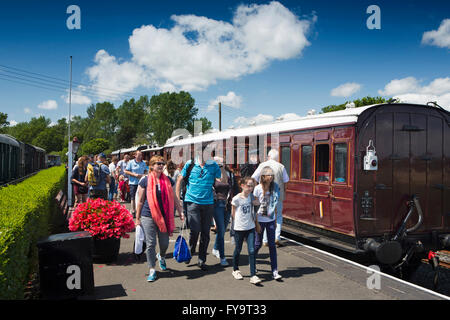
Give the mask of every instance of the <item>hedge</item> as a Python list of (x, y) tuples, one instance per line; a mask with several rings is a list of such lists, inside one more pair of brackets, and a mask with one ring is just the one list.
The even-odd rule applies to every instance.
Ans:
[(37, 248), (36, 244), (39, 239), (48, 236), (55, 220), (60, 215), (55, 199), (58, 192), (65, 187), (66, 172), (64, 165), (43, 170), (35, 175), (16, 185), (13, 185), (0, 189), (0, 299), (23, 299), (24, 289), (29, 276), (33, 272), (37, 270), (38, 260)]

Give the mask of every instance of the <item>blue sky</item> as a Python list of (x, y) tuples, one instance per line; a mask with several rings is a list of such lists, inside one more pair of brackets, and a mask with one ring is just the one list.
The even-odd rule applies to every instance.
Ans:
[[(207, 116), (218, 127), (217, 101), (222, 101), (222, 128), (247, 125), (251, 121), (259, 122), (305, 115), (311, 108), (319, 111), (322, 107), (366, 96), (399, 97), (402, 101), (421, 102), (434, 100), (450, 110), (450, 1), (300, 1), (141, 1), (18, 1), (0, 1), (0, 111), (5, 112), (12, 123), (26, 121), (41, 114), (55, 122), (68, 114), (68, 104), (64, 97), (68, 83), (60, 80), (69, 80), (69, 56), (73, 55), (73, 95), (72, 115), (86, 116), (86, 108), (91, 103), (108, 100), (118, 107), (124, 100), (146, 94), (150, 96), (166, 90), (188, 90), (195, 99), (200, 116)], [(80, 29), (69, 30), (65, 22), (72, 15), (65, 12), (73, 3), (80, 8)], [(367, 29), (366, 21), (371, 15), (365, 12), (371, 4), (380, 8), (380, 29)]]

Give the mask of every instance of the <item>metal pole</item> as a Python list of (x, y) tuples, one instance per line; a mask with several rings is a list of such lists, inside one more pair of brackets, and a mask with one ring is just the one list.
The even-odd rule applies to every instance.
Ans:
[(222, 123), (221, 118), (222, 118), (221, 115), (221, 102), (219, 102), (219, 131), (221, 131), (221, 121)]
[(70, 127), (71, 121), (71, 102), (72, 80), (72, 56), (70, 56), (70, 78), (69, 99), (69, 109), (68, 130), (68, 191), (67, 195), (68, 199), (68, 206), (72, 208), (72, 192), (71, 175), (73, 164), (73, 154), (72, 150), (71, 131), (70, 132), (71, 126)]

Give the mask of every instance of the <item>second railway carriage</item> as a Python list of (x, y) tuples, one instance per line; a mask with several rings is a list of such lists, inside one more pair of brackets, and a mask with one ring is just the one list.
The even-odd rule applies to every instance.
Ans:
[(238, 170), (236, 159), (248, 160), (248, 151), (255, 147), (255, 141), (262, 162), (270, 148), (277, 148), (290, 177), (286, 190), (283, 213), (284, 231), (300, 234), (320, 243), (357, 253), (366, 253), (380, 263), (399, 268), (428, 250), (439, 250), (450, 245), (450, 112), (433, 106), (395, 103), (367, 106), (305, 117), (301, 119), (201, 135), (172, 141), (163, 147), (166, 159), (172, 156), (174, 148), (178, 147), (191, 156), (197, 143), (204, 149), (213, 142), (223, 145), (223, 158)]
[(20, 144), (16, 139), (11, 136), (3, 134), (0, 134), (0, 184), (19, 178), (20, 174)]

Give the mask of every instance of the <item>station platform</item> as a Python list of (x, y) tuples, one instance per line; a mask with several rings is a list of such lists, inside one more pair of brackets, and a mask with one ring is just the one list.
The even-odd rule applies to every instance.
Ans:
[(144, 254), (139, 262), (133, 253), (134, 245), (134, 233), (130, 233), (130, 238), (126, 239), (122, 238), (118, 261), (110, 264), (94, 264), (94, 277), (95, 289), (93, 295), (80, 297), (80, 300), (208, 300), (324, 300), (445, 300), (450, 298), (394, 278), (380, 274), (344, 259), (321, 252), (287, 239), (282, 240), (283, 245), (277, 248), (279, 274), (283, 277), (280, 282), (272, 279), (268, 247), (262, 247), (256, 259), (258, 275), (262, 280), (259, 286), (251, 285), (246, 242), (241, 253), (240, 270), (245, 279), (236, 281), (232, 275), (232, 257), (234, 246), (230, 240), (229, 231), (225, 236), (225, 253), (229, 266), (221, 267), (219, 259), (211, 254), (216, 234), (211, 231), (207, 260), (208, 271), (202, 271), (197, 265), (198, 256), (195, 254), (189, 264), (176, 262), (172, 257), (176, 237), (179, 235), (180, 219), (175, 217), (177, 227), (171, 239), (166, 257), (167, 271), (161, 271), (157, 263), (157, 279), (153, 282), (146, 282), (149, 270)]

